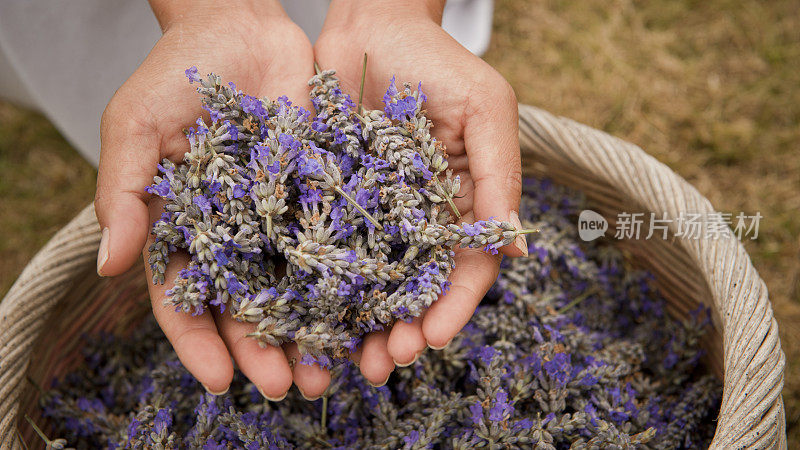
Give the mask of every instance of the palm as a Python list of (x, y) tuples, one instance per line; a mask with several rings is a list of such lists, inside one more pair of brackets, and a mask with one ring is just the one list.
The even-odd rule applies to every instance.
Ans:
[[(449, 167), (461, 178), (461, 192), (455, 202), (464, 222), (495, 216), (506, 220), (508, 210), (497, 213), (485, 170), (476, 172), (475, 167), (501, 171), (499, 176), (510, 184), (519, 183), (518, 146), (516, 156), (510, 155), (508, 164), (497, 163), (494, 152), (482, 152), (480, 147), (485, 144), (485, 133), (475, 127), (498, 126), (485, 119), (484, 113), (491, 110), (493, 101), (508, 103), (507, 83), (484, 62), (459, 45), (437, 25), (432, 22), (415, 21), (396, 25), (402, 31), (360, 28), (361, 33), (323, 32), (315, 46), (315, 56), (321, 67), (336, 69), (345, 91), (356, 97), (360, 89), (363, 55), (366, 51), (368, 58), (365, 77), (363, 103), (366, 108), (382, 109), (381, 100), (392, 75), (400, 82), (422, 83), (422, 89), (428, 97), (427, 115), (434, 123), (433, 135), (447, 145)], [(361, 370), (370, 381), (377, 384), (384, 381), (396, 364), (403, 365), (413, 362), (426, 345), (436, 348), (444, 347), (470, 318), (482, 296), (497, 276), (500, 258), (479, 250), (456, 249), (456, 267), (450, 277), (451, 287), (447, 294), (434, 303), (425, 316), (410, 323), (399, 323), (390, 331), (374, 333), (366, 338), (359, 358)], [(504, 135), (516, 137), (516, 103), (511, 92), (512, 113), (500, 121), (500, 125), (512, 129)], [(511, 186), (511, 190), (518, 190), (520, 186)], [(499, 146), (510, 142), (495, 142)], [(489, 186), (477, 190), (483, 184)]]
[[(310, 42), (302, 33), (287, 39), (283, 32), (279, 42), (277, 35), (239, 25), (235, 27), (221, 24), (219, 29), (210, 30), (206, 28), (195, 31), (170, 29), (159, 41), (143, 63), (120, 90), (109, 105), (115, 125), (119, 123), (119, 115), (127, 116), (139, 129), (142, 138), (158, 140), (147, 155), (140, 155), (148, 158), (148, 168), (152, 171), (158, 158), (164, 157), (180, 160), (188, 148), (182, 130), (193, 123), (203, 113), (198, 96), (183, 74), (187, 67), (197, 66), (202, 74), (212, 70), (227, 80), (235, 82), (238, 88), (253, 95), (276, 97), (284, 94), (299, 99), (308, 98), (305, 82), (312, 74), (312, 52)], [(299, 55), (288, 59), (286, 54)]]
[[(166, 32), (139, 68), (119, 90), (105, 111), (102, 126), (103, 144), (97, 202), (98, 214), (116, 208), (126, 208), (128, 237), (116, 231), (112, 239), (128, 239), (120, 245), (146, 250), (145, 240), (150, 224), (160, 216), (162, 205), (144, 194), (144, 187), (152, 182), (157, 163), (164, 157), (179, 162), (189, 146), (182, 131), (204, 113), (198, 96), (183, 75), (186, 68), (197, 65), (201, 74), (213, 71), (251, 95), (275, 97), (286, 95), (309, 108), (307, 80), (313, 75), (313, 50), (305, 34), (291, 22), (271, 23), (268, 31), (253, 18), (252, 21), (231, 21), (218, 24), (215, 28), (182, 26)], [(178, 312), (164, 305), (165, 293), (178, 272), (188, 262), (188, 254), (172, 255), (167, 271), (165, 285), (150, 285), (150, 294), (155, 316), (185, 366), (209, 391), (217, 393), (227, 389), (233, 374), (232, 357), (244, 374), (269, 398), (280, 398), (289, 388), (294, 378), (308, 396), (318, 396), (327, 385), (329, 376), (316, 368), (298, 365), (293, 371), (288, 361), (297, 356), (296, 346), (259, 348), (255, 341), (245, 336), (254, 329), (252, 325), (237, 322), (228, 316), (210, 312), (194, 317)], [(112, 275), (125, 269), (125, 261), (109, 259), (103, 267), (103, 273)], [(104, 192), (109, 177), (124, 177), (115, 188), (123, 192)], [(136, 196), (140, 202), (126, 204), (124, 195)], [(133, 207), (148, 211), (140, 214)]]

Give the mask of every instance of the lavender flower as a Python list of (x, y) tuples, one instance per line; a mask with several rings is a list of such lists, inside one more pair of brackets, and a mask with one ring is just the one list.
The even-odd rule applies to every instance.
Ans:
[[(331, 385), (323, 398), (310, 403), (294, 390), (281, 402), (269, 402), (238, 372), (228, 394), (213, 397), (183, 368), (155, 322), (149, 319), (128, 338), (96, 337), (87, 339), (84, 367), (58, 381), (41, 402), (60, 444), (86, 448), (484, 448), (705, 448), (713, 436), (721, 392), (720, 383), (699, 366), (699, 339), (709, 324), (707, 310), (698, 310), (685, 321), (672, 320), (664, 311), (665, 304), (646, 273), (633, 270), (616, 250), (598, 244), (578, 241), (575, 216), (582, 208), (578, 195), (548, 183), (527, 179), (519, 217), (527, 226), (541, 229), (529, 246), (548, 250), (545, 260), (536, 255), (504, 261), (497, 280), (463, 331), (442, 351), (423, 353), (414, 365), (397, 369), (385, 386), (373, 389), (350, 362), (333, 367)], [(327, 278), (310, 278), (317, 265), (308, 264), (311, 272), (290, 274), (313, 285), (296, 291), (285, 277), (260, 291), (232, 294), (240, 297), (236, 312), (240, 320), (270, 316), (257, 322), (256, 338), (273, 343), (293, 336), (305, 350), (305, 356), (314, 362), (327, 356), (319, 352), (330, 342), (347, 354), (359, 341), (340, 324), (323, 324), (297, 332), (300, 321), (293, 304), (306, 295), (310, 315), (327, 316), (367, 303), (362, 324), (377, 320), (390, 296), (362, 294), (355, 261), (378, 264), (362, 247), (326, 247), (306, 237), (308, 248), (273, 237), (271, 242), (313, 255), (327, 255), (318, 261), (336, 261)], [(203, 228), (192, 240), (229, 256), (229, 262), (203, 257), (203, 265), (217, 265), (220, 276), (243, 277), (245, 273), (232, 257), (253, 250), (246, 235), (204, 240)], [(211, 295), (196, 286), (205, 275), (196, 268), (186, 270), (182, 297)], [(410, 249), (394, 263), (412, 264), (417, 275), (427, 269), (435, 279), (430, 262), (420, 263)], [(288, 225), (276, 212), (273, 233), (279, 236)], [(183, 240), (182, 232), (164, 233), (164, 243)], [(399, 283), (421, 290), (416, 275)], [(340, 289), (356, 292), (330, 301)], [(295, 235), (304, 236), (302, 225), (296, 225)], [(480, 224), (501, 234), (503, 228)], [(481, 236), (464, 233), (459, 240)]]
[(481, 248), (493, 253), (527, 231), (493, 220), (457, 225), (451, 213), (457, 213), (452, 200), (461, 185), (447, 168), (445, 147), (430, 135), (431, 122), (424, 116), (425, 95), (407, 85), (398, 90), (393, 78), (384, 98), (385, 110), (355, 111), (356, 104), (342, 91), (333, 71), (323, 71), (308, 81), (316, 115), (292, 104), (286, 97), (271, 100), (249, 96), (212, 74), (201, 80), (195, 67), (185, 71), (191, 83), (197, 82), (212, 123), (207, 124), (201, 117), (187, 133), (190, 149), (179, 167), (165, 160), (147, 192), (165, 199), (165, 212), (153, 226), (149, 260), (155, 283), (163, 283), (170, 253), (183, 249), (192, 256), (187, 268), (179, 272), (167, 301), (178, 310), (197, 315), (215, 306), (239, 320), (258, 324), (251, 336), (264, 345), (280, 345), (294, 339), (299, 345), (304, 363), (314, 362), (329, 366), (343, 361), (364, 334), (418, 316), (448, 288), (447, 279), (454, 266), (454, 246)]

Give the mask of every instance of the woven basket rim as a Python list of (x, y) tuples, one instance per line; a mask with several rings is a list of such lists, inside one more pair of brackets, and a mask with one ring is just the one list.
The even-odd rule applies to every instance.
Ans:
[[(709, 291), (717, 326), (722, 332), (724, 377), (723, 398), (716, 433), (710, 448), (786, 448), (785, 421), (781, 394), (785, 361), (765, 284), (758, 275), (743, 246), (736, 239), (690, 240), (678, 238), (670, 245), (681, 249), (692, 261)], [(663, 211), (674, 217), (681, 211), (714, 212), (710, 202), (684, 179), (634, 145), (568, 119), (557, 117), (532, 106), (520, 105), (520, 144), (528, 164), (540, 165), (546, 173), (560, 173), (567, 179), (597, 180), (607, 192), (651, 211)], [(69, 283), (95, 265), (100, 235), (93, 206), (89, 206), (63, 228), (35, 255), (0, 304), (0, 448), (20, 448), (16, 430), (20, 393), (25, 387), (25, 377), (34, 345), (43, 330), (47, 316), (63, 298)]]

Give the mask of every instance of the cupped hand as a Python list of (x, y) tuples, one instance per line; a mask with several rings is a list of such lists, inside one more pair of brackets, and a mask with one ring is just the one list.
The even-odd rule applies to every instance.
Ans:
[[(363, 54), (368, 54), (363, 101), (365, 108), (382, 109), (381, 100), (392, 75), (400, 82), (422, 83), (422, 90), (427, 96), (427, 117), (434, 122), (433, 135), (447, 145), (449, 167), (461, 178), (461, 192), (455, 202), (464, 222), (493, 218), (510, 222), (520, 228), (518, 210), (521, 192), (521, 168), (518, 138), (518, 115), (516, 98), (511, 87), (499, 73), (459, 44), (440, 27), (443, 1), (365, 0), (333, 0), (323, 30), (314, 47), (315, 57), (322, 69), (335, 69), (345, 91), (357, 99), (361, 82)], [(409, 323), (399, 322), (391, 329), (369, 334), (355, 357), (364, 376), (374, 385), (385, 383), (395, 366), (411, 364), (427, 346), (436, 349), (444, 348), (469, 320), (478, 304), (498, 275), (500, 258), (478, 249), (457, 249), (449, 292), (434, 302), (425, 315)], [(527, 255), (527, 244), (521, 235), (516, 242), (501, 249), (506, 256)]]
[[(213, 71), (252, 95), (274, 97), (286, 95), (309, 109), (307, 80), (313, 75), (313, 50), (305, 34), (290, 20), (276, 0), (249, 3), (239, 2), (235, 5), (203, 1), (150, 2), (165, 32), (141, 65), (116, 93), (104, 112), (101, 125), (101, 153), (95, 208), (103, 233), (98, 259), (98, 274), (112, 276), (127, 271), (144, 248), (146, 261), (150, 225), (160, 216), (162, 205), (143, 190), (152, 182), (162, 157), (179, 162), (190, 147), (182, 131), (203, 114), (199, 96), (183, 75), (186, 68), (195, 66), (205, 73)], [(315, 366), (288, 363), (299, 358), (296, 346), (260, 348), (256, 341), (245, 336), (255, 328), (252, 324), (239, 323), (226, 314), (208, 311), (198, 316), (191, 316), (164, 304), (165, 294), (180, 269), (186, 266), (188, 254), (176, 254), (171, 257), (164, 285), (149, 285), (154, 315), (185, 367), (213, 394), (227, 391), (233, 376), (233, 361), (267, 398), (278, 399), (285, 395), (293, 380), (308, 398), (322, 395), (330, 380), (329, 374)]]

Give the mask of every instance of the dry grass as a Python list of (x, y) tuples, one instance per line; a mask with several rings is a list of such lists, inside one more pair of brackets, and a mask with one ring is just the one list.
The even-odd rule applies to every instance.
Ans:
[(785, 394), (790, 440), (800, 442), (800, 323), (800, 141), (800, 14), (796, 1), (614, 1), (610, 7), (607, 1), (497, 1), (493, 42), (486, 59), (512, 83), (521, 102), (533, 104), (609, 132), (637, 144), (687, 178), (722, 211), (753, 213), (759, 210), (764, 217), (758, 239), (745, 244), (769, 288), (780, 327), (783, 347), (788, 359)]
[[(521, 102), (533, 104), (604, 130), (638, 144), (692, 182), (720, 211), (764, 214), (758, 240), (745, 243), (758, 269), (768, 284), (781, 330), (783, 346), (789, 361), (784, 392), (790, 441), (800, 441), (800, 316), (800, 112), (800, 13), (795, 0), (775, 0), (768, 2), (727, 0), (687, 1), (581, 1), (497, 0), (494, 40), (486, 59), (512, 83)], [(4, 293), (33, 253), (92, 197), (95, 173), (58, 135), (42, 117), (0, 103), (0, 236), (0, 293)]]
[(5, 103), (0, 103), (0, 237), (0, 298), (4, 295), (33, 254), (59, 229), (93, 198), (96, 172), (61, 136), (47, 120), (38, 114), (21, 110)]

